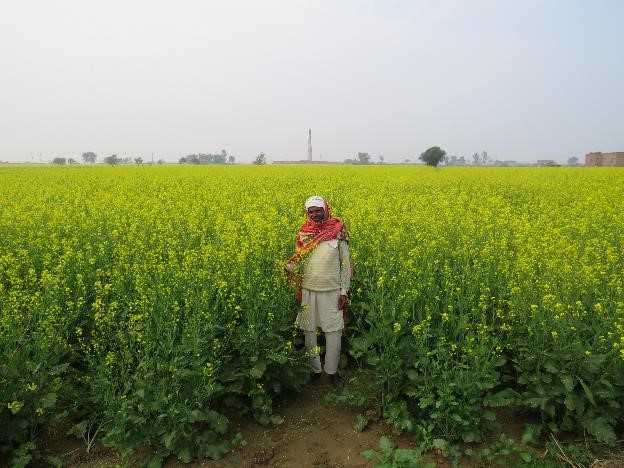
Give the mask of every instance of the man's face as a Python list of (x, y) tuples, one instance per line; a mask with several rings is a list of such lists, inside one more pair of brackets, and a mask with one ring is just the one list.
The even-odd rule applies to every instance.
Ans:
[(308, 208), (308, 214), (313, 221), (317, 223), (321, 223), (323, 222), (325, 213), (324, 214), (324, 209), (320, 207), (313, 207), (315, 206)]

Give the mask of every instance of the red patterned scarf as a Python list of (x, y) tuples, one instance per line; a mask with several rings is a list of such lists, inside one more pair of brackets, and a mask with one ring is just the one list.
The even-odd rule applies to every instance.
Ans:
[[(295, 263), (301, 260), (314, 250), (314, 248), (321, 242), (336, 239), (349, 241), (349, 237), (348, 233), (342, 221), (336, 218), (331, 217), (329, 205), (325, 201), (324, 214), (324, 219), (322, 223), (316, 223), (309, 215), (306, 210), (307, 221), (299, 228), (296, 244), (295, 254), (289, 258), (287, 263)], [(292, 279), (289, 274), (289, 279)]]

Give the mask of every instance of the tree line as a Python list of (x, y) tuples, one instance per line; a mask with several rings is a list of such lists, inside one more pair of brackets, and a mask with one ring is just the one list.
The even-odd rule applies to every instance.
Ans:
[[(418, 157), (426, 165), (437, 167), (442, 163), (447, 166), (464, 166), (470, 163), (468, 159), (463, 156), (448, 155), (438, 145), (429, 148)], [(229, 155), (223, 148), (219, 154), (208, 154), (200, 153), (187, 155), (179, 159), (179, 164), (206, 165), (234, 164), (236, 159), (233, 155)], [(517, 165), (517, 161), (492, 161), (486, 150), (479, 153), (475, 152), (472, 156), (472, 165), (478, 166), (483, 165), (510, 166)], [(127, 157), (121, 158), (114, 154), (103, 158), (103, 163), (113, 165), (134, 163), (138, 165), (143, 165), (144, 161), (142, 157), (131, 158)], [(371, 155), (365, 152), (358, 152), (357, 157), (345, 159), (344, 164), (366, 165), (375, 164)], [(52, 164), (63, 165), (79, 164), (74, 158), (57, 157), (52, 160)], [(83, 152), (82, 159), (85, 164), (92, 164), (97, 162), (97, 154), (93, 152)], [(267, 157), (262, 151), (256, 157), (252, 164), (262, 165), (267, 163)], [(567, 161), (567, 166), (579, 166), (579, 158), (570, 156)], [(384, 164), (385, 158), (380, 154), (377, 164)], [(157, 164), (165, 164), (165, 159), (158, 159)], [(411, 159), (405, 158), (404, 163), (410, 163)]]
[[(188, 155), (179, 159), (179, 164), (234, 164), (236, 157), (227, 154), (226, 150), (222, 150), (220, 154), (205, 154), (201, 153)], [(120, 157), (115, 154), (103, 158), (102, 162), (113, 166), (121, 164), (132, 164), (143, 165), (146, 161), (141, 157)], [(96, 153), (91, 151), (82, 153), (82, 160), (84, 164), (93, 164), (97, 162), (98, 157)], [(74, 158), (57, 157), (52, 160), (52, 164), (60, 165), (73, 164), (79, 164)], [(156, 164), (163, 164), (167, 161), (163, 159), (158, 159)]]
[(215, 154), (205, 154), (201, 153), (195, 154), (191, 154), (183, 157), (179, 159), (179, 164), (194, 164), (198, 165), (207, 164), (234, 164), (236, 158), (232, 155), (228, 155), (226, 150), (222, 148), (221, 153)]

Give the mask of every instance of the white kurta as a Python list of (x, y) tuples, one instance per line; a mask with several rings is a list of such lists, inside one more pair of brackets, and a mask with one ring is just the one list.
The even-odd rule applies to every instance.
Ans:
[(335, 239), (331, 239), (333, 240), (320, 242), (314, 249), (306, 260), (303, 271), (303, 288), (314, 291), (331, 291), (339, 289), (344, 296), (350, 287), (351, 273), (350, 255), (347, 241)]

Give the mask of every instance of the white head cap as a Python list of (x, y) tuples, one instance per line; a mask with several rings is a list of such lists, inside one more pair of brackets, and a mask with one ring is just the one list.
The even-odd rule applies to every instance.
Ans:
[(305, 207), (306, 211), (311, 207), (319, 207), (325, 209), (326, 205), (325, 201), (322, 197), (318, 196), (312, 196), (307, 199), (305, 203)]

